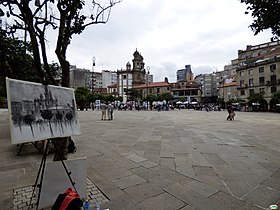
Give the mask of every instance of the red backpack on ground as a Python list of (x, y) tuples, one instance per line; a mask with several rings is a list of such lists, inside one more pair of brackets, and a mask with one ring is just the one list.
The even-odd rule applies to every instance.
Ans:
[(75, 191), (71, 189), (73, 188), (68, 188), (63, 194), (59, 194), (52, 208), (52, 210), (80, 210), (83, 204), (83, 202), (80, 198), (79, 194)]

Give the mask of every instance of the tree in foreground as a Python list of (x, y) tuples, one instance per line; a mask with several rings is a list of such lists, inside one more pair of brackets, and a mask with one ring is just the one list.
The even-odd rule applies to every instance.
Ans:
[[(58, 85), (52, 73), (48, 63), (46, 48), (48, 39), (46, 35), (48, 30), (58, 30), (57, 37), (56, 48), (55, 52), (59, 61), (62, 71), (61, 85), (65, 87), (69, 87), (70, 77), (70, 64), (66, 57), (67, 51), (74, 34), (80, 34), (88, 27), (95, 24), (104, 24), (108, 22), (111, 12), (111, 8), (116, 4), (121, 2), (121, 0), (101, 0), (99, 1), (91, 0), (26, 0), (0, 0), (0, 16), (6, 16), (8, 25), (5, 32), (15, 34), (20, 30), (22, 30), (28, 34), (32, 48), (32, 54), (34, 61), (33, 65), (38, 73), (41, 82), (46, 85), (50, 84), (54, 85)], [(67, 148), (68, 138), (62, 138), (57, 141), (58, 150), (64, 160), (68, 158), (64, 156)]]
[[(66, 57), (66, 53), (74, 34), (80, 34), (88, 27), (95, 24), (104, 24), (108, 22), (111, 12), (111, 8), (123, 0), (102, 0), (98, 1), (80, 0), (18, 0), (0, 0), (0, 14), (7, 17), (9, 26), (6, 31), (12, 33), (22, 30), (28, 33), (32, 47), (32, 52), (34, 59), (34, 64), (43, 84), (57, 84), (49, 68), (47, 54), (46, 55), (47, 37), (46, 35), (48, 30), (58, 30), (57, 37), (56, 48), (55, 52), (59, 61), (62, 71), (62, 78), (61, 85), (65, 87), (69, 87), (69, 70), (70, 64)], [(43, 63), (43, 67), (42, 69), (41, 63)], [(43, 70), (44, 67), (45, 73)]]
[(278, 40), (280, 36), (280, 1), (278, 0), (239, 0), (242, 2), (240, 3), (244, 3), (247, 5), (247, 9), (245, 13), (246, 14), (251, 14), (254, 19), (253, 22), (250, 26), (250, 27), (256, 36), (258, 34), (262, 31), (270, 28), (273, 35), (272, 40)]

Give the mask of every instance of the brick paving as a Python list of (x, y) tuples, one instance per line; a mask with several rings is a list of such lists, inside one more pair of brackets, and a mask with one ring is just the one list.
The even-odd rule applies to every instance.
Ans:
[[(32, 200), (30, 205), (30, 199), (32, 195), (33, 190), (33, 186), (29, 186), (20, 188), (14, 190), (13, 210), (27, 210), (29, 206), (32, 208), (30, 209), (35, 209), (36, 200), (35, 196)], [(92, 206), (101, 205), (110, 200), (97, 188), (97, 187), (88, 177), (87, 180), (87, 192), (88, 198), (87, 198), (91, 205)]]

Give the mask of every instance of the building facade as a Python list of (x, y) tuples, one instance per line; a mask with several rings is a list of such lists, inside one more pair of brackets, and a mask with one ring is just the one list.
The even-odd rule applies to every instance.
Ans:
[(146, 83), (146, 81), (149, 81), (149, 77), (147, 73), (146, 74), (144, 59), (142, 55), (136, 50), (133, 54), (132, 67), (131, 69), (131, 64), (128, 62), (126, 65), (126, 69), (122, 69), (117, 71), (117, 87), (119, 95), (124, 98), (127, 98), (127, 93), (128, 89), (134, 88), (138, 86)]
[(108, 88), (106, 87), (110, 86), (114, 84), (117, 84), (117, 73), (116, 71), (102, 70), (101, 75), (102, 73), (102, 88)]
[(262, 94), (263, 98), (259, 105), (261, 109), (266, 110), (272, 108), (273, 104), (269, 103), (272, 97), (272, 94), (280, 90), (280, 41), (276, 41), (253, 46), (247, 46), (246, 50), (238, 50), (238, 66), (236, 76), (236, 80), (238, 93), (238, 97), (244, 101), (252, 105), (248, 97), (254, 93), (258, 93)]
[(201, 97), (202, 91), (200, 87), (200, 84), (194, 80), (192, 81), (188, 81), (173, 83), (169, 84), (171, 85), (171, 92), (174, 98), (174, 101), (178, 101), (183, 99), (181, 98), (184, 98), (184, 101), (192, 102), (194, 101), (201, 102), (202, 98)]
[(91, 87), (91, 79), (90, 70), (78, 68), (74, 65), (70, 66), (70, 87), (76, 89), (79, 87), (85, 87), (90, 89)]
[(192, 81), (193, 79), (193, 74), (191, 70), (191, 65), (185, 65), (185, 69), (183, 69), (177, 70), (177, 82)]
[(117, 86), (118, 94), (122, 97), (126, 97), (128, 89), (129, 89), (133, 87), (133, 76), (131, 66), (132, 65), (128, 62), (126, 66), (126, 69), (117, 70)]
[(171, 93), (171, 88), (169, 83), (165, 81), (163, 82), (158, 82), (148, 83), (140, 85), (133, 87), (138, 90), (139, 90), (142, 96), (142, 99), (146, 98), (149, 95), (155, 95), (157, 96), (164, 93)]
[(201, 91), (201, 102), (208, 103), (213, 103), (215, 102), (217, 97), (218, 97), (218, 85), (216, 84), (219, 84), (219, 76), (215, 73), (211, 73), (213, 74), (201, 74), (195, 77), (195, 81), (200, 85)]

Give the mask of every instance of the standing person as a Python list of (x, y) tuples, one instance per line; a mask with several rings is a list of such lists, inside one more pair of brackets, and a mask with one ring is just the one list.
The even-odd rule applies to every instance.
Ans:
[(109, 103), (107, 111), (108, 119), (109, 120), (113, 120), (113, 108), (114, 108), (112, 104), (110, 103)]
[(107, 104), (103, 103), (100, 104), (101, 114), (101, 120), (106, 120), (106, 111), (108, 107)]
[(227, 120), (228, 120), (232, 121), (233, 117), (232, 119), (233, 116), (233, 112), (234, 113), (233, 109), (231, 105), (228, 105), (227, 109), (228, 111), (228, 115)]

